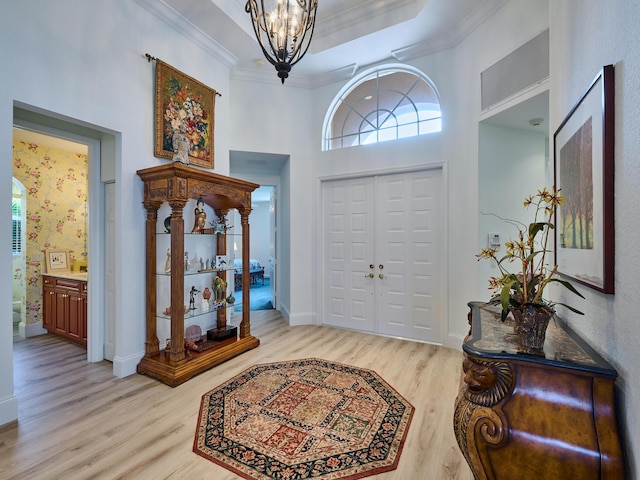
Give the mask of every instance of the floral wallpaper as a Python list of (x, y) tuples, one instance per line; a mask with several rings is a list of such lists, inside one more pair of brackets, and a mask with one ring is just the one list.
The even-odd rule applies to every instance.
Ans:
[(88, 173), (87, 156), (26, 142), (13, 140), (13, 176), (23, 184), (26, 190), (26, 225), (23, 230), (26, 237), (26, 266), (14, 266), (14, 281), (26, 281), (26, 323), (33, 323), (41, 321), (42, 303), (42, 274), (45, 273), (44, 250), (54, 248), (69, 249), (71, 260), (87, 260), (87, 213)]

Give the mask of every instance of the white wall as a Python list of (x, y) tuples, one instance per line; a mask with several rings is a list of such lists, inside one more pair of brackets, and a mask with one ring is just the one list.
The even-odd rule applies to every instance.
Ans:
[[(12, 169), (11, 152), (14, 102), (34, 107), (94, 128), (113, 132), (117, 138), (114, 155), (117, 196), (116, 216), (118, 227), (116, 246), (117, 263), (116, 350), (114, 373), (123, 376), (133, 373), (144, 350), (144, 235), (145, 213), (142, 205), (143, 191), (135, 170), (167, 162), (153, 157), (153, 66), (144, 57), (145, 52), (156, 56), (222, 93), (216, 104), (216, 172), (228, 174), (229, 102), (230, 66), (213, 56), (214, 49), (200, 47), (132, 0), (97, 0), (90, 2), (63, 0), (52, 2), (25, 0), (5, 5), (2, 13), (4, 25), (0, 34), (0, 127), (0, 205), (10, 205)], [(0, 425), (17, 417), (17, 406), (13, 392), (12, 335), (10, 322), (0, 322)], [(0, 269), (0, 318), (11, 318), (11, 271)], [(0, 263), (10, 264), (10, 236), (0, 234)], [(9, 224), (10, 208), (0, 208), (0, 224)]]
[[(478, 251), (487, 247), (488, 233), (499, 233), (501, 242), (499, 259), (505, 254), (504, 241), (517, 238), (518, 231), (515, 226), (501, 219), (517, 220), (526, 224), (532, 221), (535, 211), (532, 206), (526, 210), (523, 206), (524, 198), (533, 194), (539, 189), (550, 185), (546, 175), (546, 139), (544, 133), (533, 133), (520, 129), (500, 127), (486, 124), (479, 124), (479, 158), (478, 243)], [(489, 300), (491, 293), (488, 289), (488, 279), (498, 275), (498, 269), (493, 261), (480, 260), (478, 264), (478, 291), (482, 293), (478, 300)], [(517, 274), (518, 265), (512, 265), (509, 270)]]
[[(529, 2), (522, 0), (511, 0), (491, 18), (460, 43), (456, 48), (411, 61), (411, 65), (418, 68), (432, 80), (439, 92), (443, 118), (443, 131), (440, 133), (369, 146), (314, 153), (315, 197), (319, 201), (319, 178), (343, 175), (366, 174), (379, 169), (399, 168), (418, 165), (444, 165), (446, 201), (446, 236), (448, 248), (447, 270), (446, 345), (459, 349), (468, 330), (467, 315), (467, 302), (486, 294), (486, 287), (479, 291), (476, 259), (478, 222), (478, 123), (480, 116), (480, 72), (534, 37), (548, 27), (548, 13), (546, 2)], [(320, 134), (327, 109), (345, 82), (314, 90), (314, 114), (311, 130), (317, 134), (312, 145), (314, 152), (321, 142)], [(308, 240), (319, 237), (316, 229)], [(487, 185), (492, 190), (496, 185)]]
[(250, 246), (251, 258), (258, 260), (265, 269), (265, 276), (269, 277), (269, 267), (268, 269), (270, 255), (269, 253), (270, 249), (269, 236), (270, 227), (269, 208), (269, 202), (253, 202), (253, 208), (250, 217), (250, 225), (251, 231)]
[(570, 323), (583, 336), (606, 358), (615, 365), (619, 373), (618, 386), (621, 420), (624, 430), (630, 470), (625, 478), (640, 478), (639, 454), (640, 444), (640, 377), (636, 374), (640, 367), (640, 357), (637, 352), (640, 344), (640, 329), (636, 299), (640, 278), (636, 250), (640, 236), (640, 131), (640, 48), (640, 3), (626, 0), (562, 0), (550, 2), (551, 77), (550, 96), (551, 127), (555, 130), (586, 89), (603, 65), (611, 64), (615, 66), (615, 198), (615, 295), (605, 295), (587, 288), (579, 289), (586, 297), (585, 316), (569, 317)]
[(230, 122), (230, 146), (232, 150), (289, 155), (289, 160), (281, 173), (280, 202), (284, 211), (281, 218), (289, 220), (281, 225), (279, 240), (282, 253), (279, 257), (279, 307), (291, 325), (315, 323), (315, 276), (314, 250), (315, 242), (313, 227), (314, 223), (313, 184), (313, 178), (310, 174), (314, 156), (320, 147), (311, 127), (311, 92), (284, 84), (260, 84), (243, 80), (235, 80), (232, 85), (232, 104)]

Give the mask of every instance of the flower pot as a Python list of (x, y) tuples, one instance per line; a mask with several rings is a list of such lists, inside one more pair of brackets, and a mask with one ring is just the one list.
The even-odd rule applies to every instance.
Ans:
[(541, 352), (543, 348), (545, 340), (547, 328), (550, 320), (553, 315), (553, 311), (545, 308), (537, 308), (531, 305), (528, 305), (522, 308), (512, 310), (513, 316), (515, 321), (514, 330), (518, 338), (521, 347), (527, 352)]

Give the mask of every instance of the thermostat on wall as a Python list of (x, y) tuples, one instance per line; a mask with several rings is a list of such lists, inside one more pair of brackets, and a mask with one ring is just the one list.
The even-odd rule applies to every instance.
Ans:
[(488, 245), (490, 248), (499, 249), (500, 245), (500, 234), (498, 233), (489, 233), (488, 236)]

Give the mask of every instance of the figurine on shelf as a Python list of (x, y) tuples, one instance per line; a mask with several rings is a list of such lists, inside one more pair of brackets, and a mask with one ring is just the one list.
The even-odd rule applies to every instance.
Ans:
[(190, 270), (197, 270), (199, 266), (199, 260), (196, 253), (195, 252), (191, 260), (190, 261)]
[(218, 270), (224, 270), (227, 266), (228, 262), (227, 260), (227, 256), (223, 255), (217, 255), (216, 257), (216, 261), (215, 268)]
[(195, 310), (195, 295), (200, 292), (194, 287), (193, 285), (190, 291), (190, 299), (189, 310)]
[(167, 250), (167, 255), (165, 263), (165, 273), (170, 273), (171, 271), (171, 251), (169, 247)]
[(215, 294), (215, 303), (220, 304), (224, 302), (226, 294), (227, 287), (227, 283), (221, 276), (216, 276), (213, 283), (213, 287)]
[(197, 201), (196, 207), (194, 211), (195, 216), (194, 225), (191, 233), (201, 233), (205, 227), (206, 219), (206, 213), (204, 209), (204, 202), (201, 196)]
[(174, 132), (173, 137), (172, 143), (173, 149), (173, 161), (188, 165), (189, 163), (189, 158), (190, 144), (188, 139), (184, 132), (185, 129), (183, 125), (179, 131)]
[(221, 213), (214, 222), (210, 222), (214, 229), (214, 234), (225, 234), (227, 230), (233, 227), (227, 225), (226, 213)]
[(203, 312), (209, 311), (210, 305), (209, 301), (211, 297), (211, 292), (209, 288), (207, 287), (206, 286), (203, 292), (203, 297), (201, 303), (201, 308)]
[(186, 251), (185, 250), (184, 257), (185, 257), (184, 264), (184, 269), (186, 273), (189, 269), (189, 253)]

